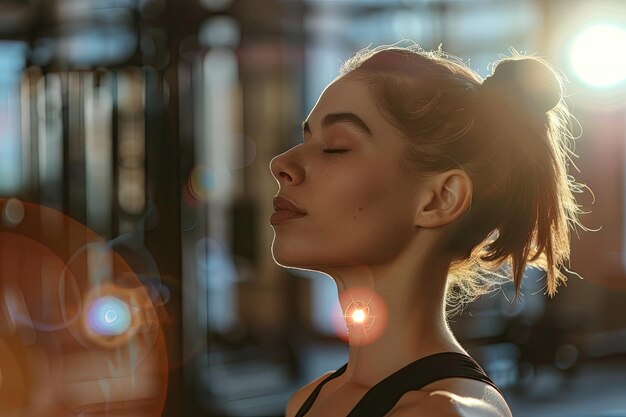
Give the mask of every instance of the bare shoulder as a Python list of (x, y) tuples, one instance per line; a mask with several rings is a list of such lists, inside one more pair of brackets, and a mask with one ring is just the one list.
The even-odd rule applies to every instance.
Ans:
[(296, 391), (291, 397), (287, 403), (285, 413), (285, 417), (294, 417), (299, 410), (315, 388), (318, 385), (328, 376), (336, 371), (330, 371), (310, 382), (301, 388)]
[(506, 401), (498, 391), (490, 385), (483, 382), (461, 378), (450, 378), (435, 382), (414, 393), (414, 401), (409, 401), (403, 406), (391, 413), (389, 417), (428, 417), (432, 416), (453, 417), (513, 417)]
[(485, 400), (471, 397), (457, 395), (448, 391), (439, 391), (432, 392), (419, 401), (419, 404), (409, 405), (399, 408), (388, 417), (429, 417), (433, 416), (444, 417), (513, 417), (507, 407), (506, 411), (491, 404)]

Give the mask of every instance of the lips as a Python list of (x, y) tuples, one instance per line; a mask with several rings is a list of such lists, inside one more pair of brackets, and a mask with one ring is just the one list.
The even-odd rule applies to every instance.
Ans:
[(307, 214), (307, 212), (297, 206), (293, 203), (287, 199), (281, 196), (276, 196), (273, 200), (274, 211), (286, 210), (297, 213), (303, 215)]
[(290, 220), (299, 218), (304, 216), (308, 213), (287, 199), (281, 196), (274, 197), (273, 203), (275, 211), (272, 215), (269, 222), (273, 225), (278, 225)]

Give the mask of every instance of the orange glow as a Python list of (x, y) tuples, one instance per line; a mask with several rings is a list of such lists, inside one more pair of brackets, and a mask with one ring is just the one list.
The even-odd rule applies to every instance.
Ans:
[(343, 291), (340, 295), (340, 305), (347, 306), (340, 316), (336, 316), (333, 324), (335, 328), (337, 336), (342, 340), (351, 345), (360, 346), (371, 344), (381, 336), (387, 326), (388, 318), (386, 303), (383, 300), (374, 290), (366, 287), (355, 287)]
[[(57, 211), (23, 201), (24, 213), (10, 223), (0, 222), (0, 368), (3, 382), (0, 392), (0, 416), (9, 409), (14, 415), (34, 417), (85, 415), (101, 417), (105, 415), (155, 417), (162, 416), (167, 390), (168, 360), (159, 307), (151, 300), (144, 286), (123, 258), (108, 247), (100, 237), (83, 225)], [(128, 328), (111, 335), (94, 332), (85, 319), (93, 299), (105, 296), (115, 297), (128, 308), (131, 314)], [(96, 252), (107, 249), (110, 256), (97, 257)], [(0, 198), (0, 212), (6, 209), (7, 200)], [(120, 318), (103, 309), (110, 321)]]

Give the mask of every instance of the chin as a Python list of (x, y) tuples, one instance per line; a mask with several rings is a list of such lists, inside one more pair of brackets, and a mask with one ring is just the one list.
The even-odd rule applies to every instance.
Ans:
[(278, 244), (275, 239), (271, 247), (272, 257), (275, 263), (282, 267), (318, 271), (326, 267), (331, 267), (335, 266), (346, 265), (346, 260), (337, 257), (329, 256), (332, 252), (329, 247), (322, 247), (324, 253), (312, 253), (311, 250), (287, 244)]

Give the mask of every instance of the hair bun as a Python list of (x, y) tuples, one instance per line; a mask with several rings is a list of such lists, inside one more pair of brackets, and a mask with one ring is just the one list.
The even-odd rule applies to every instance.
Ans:
[(533, 108), (544, 113), (555, 107), (562, 98), (562, 87), (558, 76), (549, 66), (537, 58), (527, 58), (517, 59), (504, 59), (497, 64), (492, 75), (483, 82), (483, 88), (497, 90), (515, 100), (520, 97), (524, 97)]

